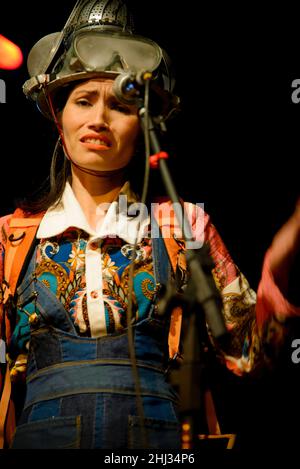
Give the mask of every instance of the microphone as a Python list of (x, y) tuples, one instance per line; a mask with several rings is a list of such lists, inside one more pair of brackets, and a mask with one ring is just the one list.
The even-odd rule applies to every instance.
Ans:
[(127, 105), (136, 104), (143, 98), (143, 91), (146, 81), (152, 80), (152, 73), (147, 71), (141, 70), (143, 71), (136, 72), (130, 71), (119, 74), (115, 80), (113, 86), (113, 91), (119, 101)]

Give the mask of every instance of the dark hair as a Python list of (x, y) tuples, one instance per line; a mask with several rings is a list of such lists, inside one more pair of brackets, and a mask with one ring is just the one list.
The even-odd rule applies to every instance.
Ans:
[(66, 183), (71, 174), (71, 166), (69, 160), (64, 155), (61, 145), (60, 140), (58, 140), (54, 148), (50, 169), (50, 173), (37, 190), (33, 193), (16, 202), (16, 205), (27, 213), (33, 214), (45, 211), (51, 206), (54, 206), (60, 202), (65, 188)]

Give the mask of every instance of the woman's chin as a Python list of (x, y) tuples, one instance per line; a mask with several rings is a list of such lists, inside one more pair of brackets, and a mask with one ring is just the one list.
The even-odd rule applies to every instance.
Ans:
[(117, 166), (117, 167), (106, 165), (81, 165), (73, 161), (72, 163), (73, 171), (85, 173), (93, 175), (97, 175), (110, 176), (116, 175), (123, 174), (126, 168), (126, 166)]

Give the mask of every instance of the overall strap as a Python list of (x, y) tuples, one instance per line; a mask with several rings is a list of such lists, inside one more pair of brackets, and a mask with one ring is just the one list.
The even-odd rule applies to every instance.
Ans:
[[(166, 286), (169, 280), (170, 276), (170, 263), (168, 255), (166, 248), (165, 243), (162, 237), (153, 237), (152, 240), (152, 252), (154, 275), (156, 284), (160, 284)], [(155, 219), (153, 223), (156, 223)]]
[[(179, 250), (180, 250), (179, 246), (175, 239), (169, 235), (164, 237), (164, 232), (160, 224), (161, 220), (155, 211), (151, 222), (157, 227), (159, 224), (159, 230), (154, 229), (154, 233), (162, 234), (162, 236), (152, 238), (152, 244), (153, 250), (152, 255), (153, 257), (154, 271), (156, 283), (160, 283), (166, 286), (170, 278), (170, 269), (171, 267), (175, 277), (177, 267)], [(172, 359), (178, 355), (179, 351), (179, 347), (182, 321), (182, 306), (176, 306), (173, 310), (171, 314), (169, 334), (168, 338), (169, 358)]]

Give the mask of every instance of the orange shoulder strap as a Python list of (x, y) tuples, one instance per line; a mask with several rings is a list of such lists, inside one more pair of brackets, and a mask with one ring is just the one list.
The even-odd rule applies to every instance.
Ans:
[[(20, 274), (26, 258), (34, 239), (39, 225), (44, 213), (40, 213), (30, 218), (25, 216), (23, 210), (17, 209), (12, 216), (9, 223), (8, 233), (6, 233), (5, 253), (4, 264), (4, 280), (3, 305), (7, 302), (10, 297), (14, 295)], [(5, 434), (8, 444), (12, 441), (15, 425), (15, 415), (13, 402), (10, 398), (11, 394), (11, 384), (9, 367), (7, 363), (4, 385), (0, 403), (0, 450), (4, 445)], [(8, 344), (11, 336), (11, 327), (10, 322), (5, 315), (5, 320), (6, 338)]]
[(25, 260), (36, 234), (39, 225), (44, 214), (45, 213), (41, 213), (29, 218), (22, 216), (23, 212), (19, 209), (17, 209), (10, 220), (9, 227), (9, 232), (5, 250), (4, 277), (5, 281), (8, 283), (10, 295), (14, 295), (19, 277)]
[[(15, 417), (14, 412), (10, 411), (14, 409), (12, 409), (13, 403), (10, 399), (11, 393), (11, 384), (10, 373), (8, 364), (7, 363), (3, 390), (0, 403), (0, 449), (3, 449), (4, 445), (5, 437), (5, 428), (9, 427), (10, 428), (15, 426)], [(6, 418), (7, 416), (11, 418)]]
[[(37, 214), (32, 217), (25, 217), (24, 213), (21, 209), (17, 209), (11, 217), (9, 225), (9, 231), (7, 235), (7, 240), (5, 248), (4, 271), (4, 278), (3, 303), (5, 305), (9, 298), (14, 296), (20, 274), (26, 258), (32, 244), (35, 238), (36, 233), (44, 213)], [(11, 335), (11, 328), (10, 323), (5, 317), (6, 336), (7, 342), (9, 342)]]

